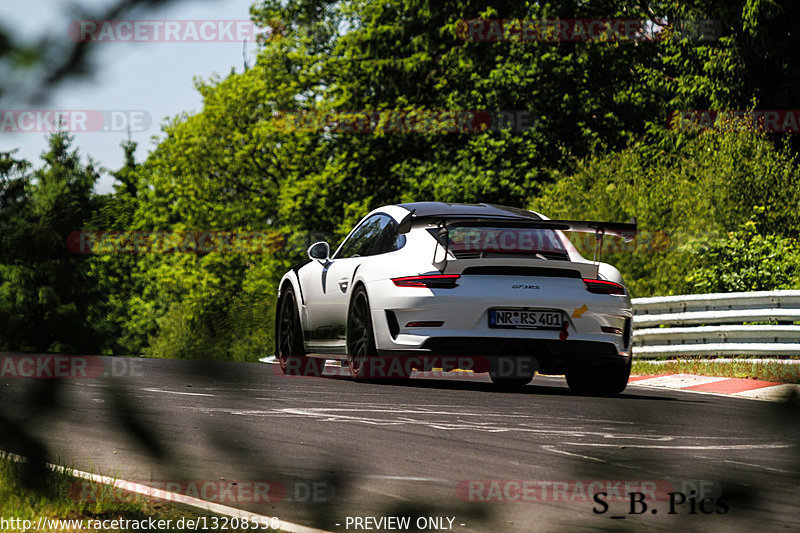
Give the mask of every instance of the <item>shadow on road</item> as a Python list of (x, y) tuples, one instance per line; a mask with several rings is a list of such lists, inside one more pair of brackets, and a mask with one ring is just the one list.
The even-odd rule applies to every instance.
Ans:
[[(568, 531), (591, 524), (593, 529), (621, 531), (653, 526), (655, 530), (698, 529), (703, 519), (738, 529), (740, 524), (755, 528), (772, 520), (780, 527), (796, 526), (800, 462), (797, 447), (751, 448), (743, 435), (757, 435), (765, 442), (800, 443), (800, 410), (797, 397), (781, 403), (731, 401), (737, 409), (727, 409), (703, 397), (636, 390), (611, 398), (576, 397), (566, 387), (532, 383), (515, 391), (501, 391), (487, 381), (424, 378), (356, 384), (343, 377), (277, 377), (265, 365), (177, 360), (134, 360), (142, 372), (131, 376), (77, 380), (61, 379), (5, 379), (0, 382), (0, 449), (29, 458), (17, 481), (24, 488), (46, 490), (38, 484), (46, 475), (45, 463), (65, 462), (94, 465), (125, 464), (148, 465), (151, 482), (199, 480), (274, 480), (286, 487), (283, 502), (249, 502), (242, 507), (267, 515), (280, 511), (286, 519), (325, 529), (334, 529), (345, 503), (361, 502), (361, 507), (347, 507), (376, 516), (412, 515), (416, 516), (459, 515), (486, 531), (530, 531), (519, 522), (511, 523), (510, 514), (555, 506), (560, 517), (554, 529)], [(365, 501), (358, 474), (370, 473), (352, 452), (361, 443), (342, 442), (338, 456), (318, 443), (319, 437), (334, 428), (323, 417), (286, 419), (302, 431), (300, 440), (288, 440), (268, 425), (276, 420), (257, 415), (271, 399), (284, 408), (284, 388), (295, 388), (312, 400), (323, 391), (343, 402), (368, 402), (385, 397), (411, 402), (423, 391), (452, 393), (487, 392), (485, 405), (500, 409), (502, 398), (553, 398), (565, 418), (549, 417), (548, 426), (574, 436), (553, 436), (547, 447), (531, 444), (529, 463), (515, 463), (513, 479), (541, 481), (550, 462), (566, 465), (561, 480), (666, 480), (685, 498), (675, 515), (667, 515), (668, 500), (657, 502), (664, 516), (630, 512), (630, 502), (609, 502), (610, 509), (627, 517), (623, 520), (594, 515), (592, 500), (488, 504), (458, 497), (456, 487), (444, 487), (448, 497), (431, 498), (420, 493), (416, 498), (376, 497)], [(620, 440), (619, 446), (577, 439), (577, 423), (614, 435), (613, 421), (623, 421), (626, 434), (637, 434), (636, 427), (661, 429), (667, 436), (635, 445)], [(389, 474), (424, 476), (435, 457), (417, 456), (401, 447), (396, 451), (409, 457), (404, 469)], [(449, 433), (452, 448), (440, 451), (444, 459), (483, 444), (471, 433)], [(405, 446), (391, 437), (418, 429), (395, 430), (361, 425), (382, 447)], [(501, 476), (478, 465), (464, 464), (463, 478)], [(709, 433), (700, 444), (687, 440), (701, 428), (714, 426), (716, 433)], [(482, 455), (489, 464), (502, 459), (504, 451), (493, 446)], [(86, 450), (64, 447), (76, 432), (83, 434)], [(714, 519), (698, 507), (705, 497), (713, 498)], [(326, 488), (322, 499), (308, 495), (315, 484)], [(588, 410), (598, 408), (603, 420), (594, 422)], [(725, 415), (723, 420), (709, 419), (709, 412)], [(687, 417), (681, 422), (672, 417), (678, 410)], [(658, 402), (647, 410), (639, 401)], [(429, 437), (412, 433), (411, 442)], [(720, 513), (722, 497), (729, 510)], [(509, 447), (519, 446), (520, 440), (509, 440)], [(299, 465), (287, 472), (285, 464)]]
[[(365, 383), (371, 385), (390, 386), (410, 388), (473, 391), (496, 394), (531, 395), (583, 398), (598, 398), (597, 396), (581, 395), (571, 392), (568, 388), (549, 385), (541, 385), (537, 384), (538, 375), (530, 384), (516, 388), (506, 388), (500, 387), (490, 382), (486, 374), (481, 374), (479, 378), (471, 376), (467, 378), (449, 377), (434, 378), (430, 377), (412, 377), (406, 380), (394, 379), (382, 379), (369, 381)], [(704, 403), (701, 397), (692, 398), (685, 394), (681, 397), (673, 396), (665, 396), (663, 392), (650, 394), (646, 391), (639, 389), (635, 392), (629, 387), (624, 393), (610, 398), (629, 399), (642, 399), (673, 402)], [(333, 374), (323, 374), (322, 379), (354, 381), (349, 375)], [(316, 377), (287, 376), (288, 379), (321, 379)]]

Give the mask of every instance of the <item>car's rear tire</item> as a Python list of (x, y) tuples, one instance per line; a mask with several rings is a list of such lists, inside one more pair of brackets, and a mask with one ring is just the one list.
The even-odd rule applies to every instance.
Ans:
[(382, 378), (391, 379), (407, 379), (411, 373), (411, 369), (406, 367), (411, 363), (402, 358), (392, 359), (378, 357), (374, 336), (369, 300), (364, 286), (358, 286), (354, 291), (351, 298), (347, 322), (346, 341), (348, 357), (348, 365), (353, 379), (359, 381)]
[(353, 380), (362, 380), (374, 378), (373, 366), (374, 360), (377, 355), (374, 338), (369, 303), (365, 288), (358, 286), (351, 297), (347, 320), (346, 341), (349, 367)]
[(277, 307), (276, 334), (276, 353), (283, 373), (289, 375), (316, 376), (322, 375), (325, 361), (322, 359), (310, 358), (306, 356), (303, 344), (302, 331), (299, 315), (294, 294), (292, 288), (287, 288), (282, 295)]
[(630, 359), (626, 362), (612, 362), (602, 363), (598, 365), (574, 366), (568, 368), (566, 374), (567, 384), (572, 392), (580, 395), (603, 396), (614, 396), (623, 392), (627, 385), (630, 374), (632, 360)]

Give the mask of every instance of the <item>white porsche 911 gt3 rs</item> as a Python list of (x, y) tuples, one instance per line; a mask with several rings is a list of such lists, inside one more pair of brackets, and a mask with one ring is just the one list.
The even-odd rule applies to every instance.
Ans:
[(565, 374), (571, 391), (586, 394), (618, 394), (625, 389), (630, 372), (632, 317), (630, 298), (618, 270), (609, 264), (584, 259), (566, 237), (564, 231), (594, 232), (601, 244), (604, 234), (631, 238), (636, 232), (636, 223), (551, 220), (535, 212), (494, 205), (421, 202), (384, 206), (371, 212), (361, 220), (332, 255), (327, 242), (314, 243), (308, 250), (309, 259), (286, 273), (280, 281), (276, 317), (276, 353), (283, 371), (289, 374), (321, 375), (325, 359), (347, 360), (353, 379), (408, 378), (413, 369), (458, 368), (489, 373), (493, 382), (507, 386), (520, 386), (529, 383), (535, 374)]

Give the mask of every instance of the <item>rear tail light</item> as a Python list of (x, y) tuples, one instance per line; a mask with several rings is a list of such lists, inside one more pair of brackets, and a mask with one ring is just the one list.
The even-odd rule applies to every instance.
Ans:
[(625, 288), (620, 284), (614, 282), (595, 279), (585, 279), (584, 277), (583, 282), (585, 283), (587, 291), (597, 294), (614, 294), (625, 295)]
[(457, 281), (461, 276), (457, 274), (426, 275), (394, 278), (392, 280), (395, 285), (399, 287), (411, 287), (434, 288), (453, 288), (457, 286)]

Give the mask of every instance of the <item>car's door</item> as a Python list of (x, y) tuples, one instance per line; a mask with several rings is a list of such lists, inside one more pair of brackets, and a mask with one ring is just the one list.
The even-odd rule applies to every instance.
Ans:
[(307, 349), (314, 352), (331, 353), (346, 353), (345, 339), (347, 315), (353, 280), (358, 268), (368, 257), (392, 250), (391, 246), (387, 246), (388, 234), (392, 233), (396, 234), (396, 222), (386, 214), (376, 214), (363, 221), (345, 240), (330, 260), (319, 268), (310, 269), (303, 286), (307, 288), (307, 315), (309, 328), (307, 342)]

